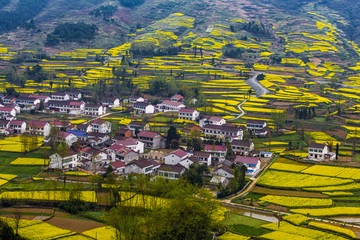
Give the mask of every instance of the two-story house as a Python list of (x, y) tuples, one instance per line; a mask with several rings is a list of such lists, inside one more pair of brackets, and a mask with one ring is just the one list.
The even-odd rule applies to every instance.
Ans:
[(183, 103), (179, 102), (175, 102), (167, 100), (166, 100), (161, 103), (157, 105), (157, 110), (160, 112), (167, 112), (171, 111), (178, 112), (181, 108), (185, 108), (185, 105)]
[(76, 100), (76, 101), (81, 99), (82, 98), (82, 94), (79, 92), (67, 92), (67, 93), (69, 96), (70, 100)]
[(149, 175), (153, 173), (153, 164), (151, 161), (147, 160), (140, 160), (138, 161), (134, 160), (125, 166), (125, 174), (129, 174), (133, 173), (134, 174), (142, 174)]
[(179, 163), (183, 160), (192, 155), (192, 154), (186, 152), (180, 149), (174, 151), (169, 153), (170, 154), (165, 155), (164, 160), (165, 158), (165, 164), (170, 165), (175, 165)]
[(36, 121), (34, 120), (29, 123), (29, 132), (32, 134), (44, 137), (48, 137), (50, 132), (51, 126), (49, 122), (43, 121)]
[(91, 126), (92, 132), (103, 133), (110, 133), (112, 129), (111, 130), (111, 126), (112, 126), (110, 122), (103, 119), (97, 119), (91, 123)]
[(137, 139), (131, 138), (127, 138), (129, 139), (124, 139), (116, 141), (114, 144), (115, 145), (125, 146), (126, 147), (133, 150), (134, 151), (139, 153), (142, 154), (144, 153), (144, 148), (145, 144), (139, 140)]
[(163, 138), (160, 134), (159, 134), (155, 132), (143, 131), (138, 134), (139, 140), (145, 144), (145, 148), (157, 149), (165, 147), (163, 145), (162, 137)]
[(76, 136), (73, 134), (69, 132), (67, 132), (59, 131), (57, 134), (57, 141), (60, 142), (64, 141), (69, 147), (71, 147), (73, 143), (77, 142), (78, 140), (77, 136)]
[(16, 116), (16, 112), (17, 114), (15, 107), (0, 107), (0, 117), (4, 119), (11, 120), (13, 120)]
[(104, 107), (111, 108), (116, 108), (120, 106), (120, 99), (116, 97), (104, 97), (101, 102)]
[(17, 120), (14, 120), (10, 121), (9, 125), (9, 129), (11, 130), (15, 133), (19, 134), (23, 134), (26, 130), (27, 125), (25, 121)]
[(198, 151), (194, 151), (192, 157), (197, 159), (198, 160), (200, 164), (205, 164), (209, 166), (211, 165), (212, 161), (212, 157), (210, 152), (204, 152)]
[(139, 121), (131, 121), (127, 126), (128, 129), (132, 131), (134, 135), (135, 135), (140, 132), (143, 131), (149, 131), (150, 129), (150, 125), (147, 123), (146, 123)]
[(204, 128), (204, 126), (209, 124), (214, 125), (222, 125), (226, 124), (226, 120), (220, 117), (210, 116), (206, 116), (202, 118), (199, 121), (199, 126), (203, 128)]
[(176, 102), (182, 102), (182, 104), (185, 100), (185, 99), (182, 95), (178, 94), (173, 95), (170, 99), (171, 101)]
[(148, 114), (152, 114), (155, 113), (155, 108), (152, 104), (145, 102), (135, 102), (133, 105), (133, 109), (139, 112), (140, 113)]
[(106, 108), (99, 104), (86, 104), (84, 110), (84, 114), (92, 116), (100, 116), (106, 114)]
[(211, 154), (211, 158), (214, 163), (212, 164), (220, 163), (218, 162), (223, 162), (225, 159), (226, 153), (227, 151), (226, 146), (218, 145), (205, 145), (205, 152), (207, 152)]
[(233, 153), (237, 155), (248, 156), (250, 152), (254, 150), (254, 143), (251, 141), (235, 139), (233, 140), (232, 140), (231, 144), (233, 152)]
[(77, 153), (75, 152), (70, 148), (69, 148), (67, 153), (63, 156), (62, 156), (57, 153), (54, 154), (49, 157), (50, 158), (49, 167), (51, 169), (62, 169), (65, 171), (67, 171), (72, 170), (77, 168), (79, 158)]
[(243, 136), (244, 127), (240, 125), (232, 125), (230, 124), (218, 125), (209, 124), (204, 126), (204, 133), (206, 136), (219, 138), (224, 139), (238, 139), (242, 140)]
[(61, 101), (65, 101), (70, 100), (70, 97), (68, 93), (64, 93), (56, 92), (51, 94), (51, 98), (52, 100)]
[(196, 110), (194, 109), (182, 108), (179, 110), (178, 117), (180, 119), (182, 119), (192, 121), (196, 121), (199, 117), (199, 112)]
[(310, 143), (310, 144), (308, 148), (308, 159), (310, 160), (317, 161), (332, 160), (336, 159), (336, 154), (332, 152), (329, 152), (328, 146), (324, 143), (323, 144), (315, 143)]
[(249, 157), (241, 156), (237, 156), (234, 162), (237, 163), (241, 163), (245, 165), (247, 169), (246, 176), (250, 177), (254, 177), (260, 170), (260, 165), (261, 163), (259, 158), (255, 157)]
[(158, 176), (162, 177), (169, 180), (176, 180), (180, 178), (184, 173), (186, 168), (180, 165), (173, 165), (161, 164), (159, 169), (158, 170)]

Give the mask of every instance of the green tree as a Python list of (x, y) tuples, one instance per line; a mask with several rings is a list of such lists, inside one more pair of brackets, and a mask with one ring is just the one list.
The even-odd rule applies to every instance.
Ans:
[(182, 177), (187, 182), (197, 186), (202, 187), (204, 184), (205, 183), (204, 174), (210, 173), (208, 166), (204, 164), (199, 164), (193, 163), (195, 164), (190, 165), (188, 169), (186, 169)]
[(228, 160), (229, 160), (233, 159), (234, 155), (233, 157), (233, 152), (231, 144), (228, 139), (227, 141), (226, 139), (226, 154), (225, 158)]
[(177, 133), (176, 127), (172, 126), (171, 125), (167, 133), (166, 140), (166, 148), (175, 149), (179, 147), (180, 136), (181, 135)]
[(278, 132), (280, 128), (283, 128), (285, 124), (286, 120), (286, 112), (284, 111), (282, 112), (275, 110), (273, 111), (272, 111), (271, 115), (271, 119), (272, 119), (274, 124), (275, 124), (276, 131)]

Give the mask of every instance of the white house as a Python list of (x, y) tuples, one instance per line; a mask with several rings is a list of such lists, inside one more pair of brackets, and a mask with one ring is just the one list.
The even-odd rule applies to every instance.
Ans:
[(82, 98), (82, 94), (79, 92), (67, 92), (67, 93), (69, 96), (70, 100), (80, 100)]
[(185, 108), (185, 105), (183, 103), (179, 102), (175, 102), (167, 100), (166, 100), (161, 103), (157, 105), (157, 108), (159, 112), (164, 112), (173, 111), (178, 112), (181, 108)]
[(175, 165), (179, 163), (181, 161), (192, 155), (192, 154), (186, 152), (180, 149), (178, 149), (166, 155), (165, 154), (164, 160), (165, 158), (165, 164), (170, 165)]
[(130, 103), (143, 102), (145, 102), (145, 99), (143, 97), (135, 96), (130, 96), (128, 100)]
[(23, 134), (26, 130), (26, 126), (27, 126), (25, 121), (15, 120), (11, 120), (13, 121), (10, 121), (9, 125), (9, 129), (11, 129), (14, 133)]
[(77, 167), (79, 158), (78, 157), (77, 153), (76, 153), (71, 149), (69, 149), (67, 154), (63, 157), (62, 157), (57, 153), (54, 154), (50, 156), (49, 168), (52, 169), (63, 169), (67, 171), (73, 169)]
[(92, 126), (89, 124), (80, 124), (76, 126), (76, 128), (79, 132), (80, 131), (88, 133), (92, 132)]
[(15, 103), (19, 106), (26, 109), (33, 109), (38, 104), (40, 104), (40, 100), (41, 99), (32, 97), (26, 96), (20, 96), (16, 98)]
[(84, 111), (85, 105), (85, 103), (81, 101), (69, 100), (63, 100), (65, 101), (57, 100), (51, 100), (47, 102), (46, 107), (48, 110), (56, 112), (72, 114), (73, 115), (80, 114)]
[(133, 109), (139, 112), (140, 113), (151, 114), (155, 113), (155, 108), (152, 104), (144, 102), (137, 102), (133, 104)]
[(225, 165), (221, 165), (223, 166), (216, 168), (213, 172), (213, 176), (220, 176), (228, 178), (232, 178), (234, 177), (234, 173), (233, 169), (232, 169), (229, 167)]
[(86, 104), (84, 109), (84, 113), (87, 115), (96, 116), (100, 116), (105, 114), (106, 112), (106, 107), (104, 107), (99, 104)]
[(6, 104), (10, 104), (15, 103), (16, 99), (16, 97), (12, 96), (6, 96), (4, 97), (3, 98), (3, 103)]
[(212, 161), (212, 156), (210, 152), (206, 152), (196, 151), (194, 153), (193, 151), (193, 155), (192, 157), (197, 159), (197, 161), (198, 159), (200, 164), (205, 164), (209, 166), (211, 165)]
[(45, 103), (46, 103), (52, 99), (48, 96), (40, 95), (29, 95), (30, 98), (40, 99), (39, 100), (44, 102)]
[(59, 131), (57, 134), (57, 141), (59, 142), (63, 141), (70, 147), (71, 147), (73, 143), (77, 142), (78, 140), (77, 136), (74, 135), (74, 134), (67, 132)]
[(245, 165), (247, 168), (246, 176), (250, 177), (254, 177), (260, 170), (260, 163), (261, 165), (260, 159), (255, 157), (251, 157), (237, 156), (235, 160), (235, 163), (237, 163), (239, 162)]
[(251, 120), (247, 120), (246, 126), (247, 130), (253, 133), (253, 135), (261, 137), (266, 137), (270, 130), (267, 126), (267, 122), (263, 120), (253, 120), (249, 119)]
[(209, 124), (204, 126), (204, 133), (206, 136), (219, 138), (224, 139), (238, 139), (242, 140), (243, 136), (244, 127), (240, 125), (232, 125), (230, 124), (218, 125)]
[(220, 117), (210, 116), (206, 116), (206, 117), (199, 120), (199, 126), (203, 128), (204, 128), (204, 126), (209, 124), (214, 125), (222, 125), (226, 124), (226, 120)]
[(326, 144), (325, 143), (321, 144), (317, 143), (310, 143), (309, 147), (308, 148), (308, 156), (309, 160), (318, 161), (323, 161), (327, 159), (329, 160), (333, 160), (336, 158), (336, 154), (332, 152), (329, 152), (329, 150)]
[(126, 163), (128, 163), (134, 160), (139, 160), (139, 158), (140, 154), (131, 149), (121, 145), (113, 144), (113, 145), (107, 148), (108, 153), (112, 160), (112, 161), (116, 161), (120, 160)]
[(164, 147), (162, 143), (162, 138), (163, 138), (160, 134), (156, 132), (143, 131), (139, 133), (138, 136), (141, 142), (142, 142), (145, 144), (145, 148), (157, 149), (162, 148)]
[(158, 170), (158, 176), (162, 177), (166, 179), (172, 180), (176, 180), (180, 178), (183, 173), (185, 172), (185, 167), (184, 167), (180, 165), (173, 165), (161, 164), (160, 168)]
[(185, 98), (181, 95), (180, 94), (177, 94), (173, 95), (170, 99), (171, 101), (176, 102), (184, 102)]
[(191, 157), (187, 158), (184, 158), (186, 159), (180, 161), (177, 165), (180, 165), (186, 168), (187, 169), (189, 169), (190, 166), (195, 163), (199, 162), (198, 159)]
[(254, 150), (254, 144), (252, 141), (248, 141), (244, 140), (235, 139), (233, 140), (232, 140), (231, 144), (233, 152), (233, 153), (237, 155), (248, 156), (250, 152)]
[(3, 118), (10, 120), (14, 119), (16, 116), (16, 111), (15, 107), (0, 107), (0, 114), (2, 117)]
[(226, 153), (227, 151), (226, 146), (218, 145), (205, 145), (205, 152), (210, 153), (211, 155), (211, 159), (217, 162), (221, 162), (225, 160)]
[(68, 93), (62, 93), (56, 92), (51, 94), (51, 99), (54, 100), (63, 101), (70, 100), (70, 97)]
[(29, 129), (30, 133), (40, 136), (44, 137), (48, 137), (50, 132), (51, 127), (50, 123), (49, 123), (45, 121), (34, 121), (34, 120), (29, 123)]
[(120, 105), (120, 99), (116, 97), (106, 97), (102, 99), (102, 105), (106, 107), (113, 108), (119, 107)]
[(150, 130), (150, 126), (147, 122), (146, 125), (144, 122), (138, 121), (131, 121), (127, 126), (128, 129), (132, 131), (135, 136), (136, 131), (140, 132), (142, 131), (146, 131)]
[(114, 145), (124, 146), (128, 148), (133, 150), (134, 151), (139, 153), (142, 154), (144, 153), (144, 148), (145, 144), (144, 143), (137, 139), (131, 138), (130, 138), (123, 140), (119, 140), (114, 143)]
[(97, 119), (91, 123), (91, 126), (92, 132), (105, 133), (110, 133), (112, 129), (111, 128), (112, 125), (111, 124), (109, 121), (106, 121), (102, 119)]
[(136, 174), (143, 174), (148, 175), (153, 173), (153, 164), (151, 161), (145, 160), (140, 160), (138, 161), (133, 161), (126, 165), (125, 168), (125, 174), (135, 173)]
[(113, 168), (114, 169), (114, 173), (117, 174), (121, 175), (125, 173), (125, 163), (124, 163), (121, 161), (118, 161), (114, 162), (110, 164)]
[(181, 108), (179, 111), (178, 118), (181, 119), (192, 121), (196, 121), (199, 117), (199, 112), (196, 110), (195, 109)]

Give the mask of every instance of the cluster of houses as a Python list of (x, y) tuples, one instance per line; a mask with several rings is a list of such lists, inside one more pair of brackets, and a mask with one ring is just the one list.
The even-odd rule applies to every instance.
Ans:
[(0, 116), (4, 119), (11, 120), (15, 119), (16, 115), (20, 113), (21, 110), (26, 110), (39, 109), (41, 104), (43, 104), (44, 109), (49, 112), (56, 113), (56, 112), (69, 114), (72, 115), (77, 115), (82, 114), (92, 116), (100, 116), (106, 113), (107, 108), (120, 107), (120, 99), (116, 97), (111, 97), (103, 98), (99, 104), (92, 104), (86, 103), (80, 99), (82, 99), (82, 94), (79, 92), (56, 92), (48, 96), (43, 95), (27, 94), (21, 94), (17, 97), (11, 96), (6, 96), (1, 99), (3, 103), (0, 107)]
[(49, 168), (54, 169), (62, 169), (66, 171), (74, 170), (79, 168), (93, 173), (105, 173), (107, 168), (111, 165), (115, 173), (120, 175), (135, 174), (157, 175), (171, 180), (177, 179), (193, 164), (203, 164), (214, 167), (212, 184), (227, 184), (233, 176), (233, 167), (237, 164), (244, 164), (247, 168), (246, 176), (253, 177), (260, 171), (261, 157), (266, 158), (271, 158), (273, 153), (257, 152), (254, 149), (254, 143), (251, 141), (242, 140), (245, 127), (235, 125), (227, 124), (224, 119), (217, 117), (207, 117), (202, 119), (202, 123), (205, 135), (221, 137), (230, 141), (233, 152), (235, 156), (234, 160), (229, 162), (226, 158), (228, 148), (224, 145), (206, 145), (202, 151), (187, 151), (180, 149), (175, 150), (171, 152), (164, 150), (165, 147), (166, 137), (156, 132), (151, 132), (148, 125), (141, 121), (132, 121), (125, 127), (120, 128), (114, 137), (110, 137), (111, 127), (111, 123), (105, 120), (98, 119), (89, 124), (81, 124), (75, 127), (68, 123), (61, 122), (51, 123), (51, 126), (59, 128), (58, 137), (60, 141), (65, 141), (70, 147), (68, 153), (62, 156), (57, 153), (50, 156), (50, 161)]
[[(169, 152), (165, 150), (166, 137), (156, 132), (150, 131), (149, 124), (139, 121), (131, 121), (128, 125), (117, 130), (115, 136), (111, 135), (112, 127), (111, 123), (103, 119), (99, 119), (75, 126), (68, 121), (30, 121), (27, 125), (26, 121), (16, 120), (16, 116), (21, 110), (38, 109), (41, 103), (47, 111), (71, 114), (85, 114), (91, 116), (100, 116), (106, 114), (106, 108), (120, 107), (120, 100), (116, 98), (104, 98), (101, 103), (94, 105), (81, 101), (81, 93), (73, 92), (54, 93), (50, 96), (23, 94), (17, 97), (7, 96), (3, 98), (3, 105), (0, 105), (0, 113), (3, 117), (0, 121), (0, 133), (5, 135), (29, 133), (35, 135), (48, 138), (52, 128), (57, 128), (55, 141), (64, 142), (70, 147), (66, 153), (56, 153), (50, 156), (49, 168), (67, 171), (78, 169), (98, 174), (105, 173), (107, 168), (111, 165), (115, 173), (120, 175), (135, 174), (157, 175), (169, 179), (177, 179), (193, 164), (204, 164), (214, 168), (212, 183), (226, 185), (233, 176), (233, 167), (238, 164), (246, 165), (247, 169), (246, 175), (253, 178), (260, 171), (261, 159), (271, 159), (273, 156), (272, 152), (257, 152), (252, 140), (244, 140), (244, 132), (248, 130), (253, 136), (266, 137), (270, 131), (266, 121), (258, 120), (247, 120), (246, 126), (229, 124), (221, 117), (201, 115), (196, 109), (186, 108), (183, 97), (177, 94), (154, 106), (146, 99), (142, 97), (129, 97), (127, 100), (134, 110), (142, 114), (150, 114), (169, 111), (178, 113), (178, 119), (184, 120), (184, 128), (185, 132), (197, 131), (207, 138), (229, 141), (234, 155), (233, 160), (226, 159), (228, 148), (224, 145), (206, 145), (202, 151), (187, 151), (180, 149)], [(336, 157), (334, 153), (329, 152), (326, 145), (313, 143), (309, 147), (309, 159), (317, 161), (332, 160)], [(191, 121), (199, 123), (186, 123)]]

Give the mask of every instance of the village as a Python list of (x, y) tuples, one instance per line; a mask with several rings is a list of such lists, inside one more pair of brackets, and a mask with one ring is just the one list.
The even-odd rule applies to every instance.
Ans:
[[(27, 134), (44, 138), (44, 145), (56, 146), (61, 142), (65, 143), (67, 150), (61, 153), (55, 151), (49, 158), (48, 170), (67, 172), (72, 171), (81, 171), (91, 174), (105, 174), (109, 166), (118, 176), (126, 176), (130, 174), (140, 174), (160, 176), (166, 179), (172, 180), (179, 179), (185, 171), (193, 164), (205, 165), (212, 169), (209, 184), (214, 187), (227, 185), (230, 179), (234, 177), (234, 167), (238, 165), (246, 166), (246, 177), (254, 178), (268, 162), (274, 157), (274, 153), (270, 151), (258, 151), (250, 137), (245, 140), (244, 136), (253, 136), (257, 138), (266, 138), (271, 131), (265, 120), (247, 120), (246, 124), (242, 125), (228, 124), (224, 118), (216, 116), (207, 116), (194, 109), (186, 108), (184, 97), (178, 94), (166, 99), (154, 106), (145, 97), (130, 97), (121, 101), (116, 97), (107, 97), (97, 104), (88, 104), (81, 100), (82, 92), (54, 92), (50, 96), (29, 94), (21, 94), (17, 97), (9, 96), (3, 97), (0, 112), (4, 117), (0, 122), (0, 131), (5, 136)], [(189, 135), (197, 135), (201, 142), (195, 151), (177, 141), (176, 148), (171, 149), (167, 140), (170, 136), (155, 131), (151, 131), (149, 123), (139, 120), (132, 120), (127, 124), (114, 129), (111, 122), (102, 117), (111, 114), (111, 108), (118, 108), (125, 103), (138, 115), (152, 115), (167, 112), (176, 113), (180, 123), (183, 119), (184, 129)], [(49, 115), (57, 113), (74, 117), (79, 116), (88, 116), (92, 117), (84, 123), (74, 125), (68, 120), (58, 120), (50, 121), (32, 120), (28, 122), (20, 120), (22, 111), (28, 112), (38, 110)], [(335, 160), (336, 154), (329, 151), (325, 143), (310, 143), (308, 150), (308, 159), (315, 161)]]

